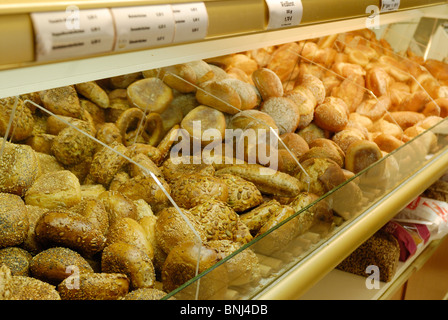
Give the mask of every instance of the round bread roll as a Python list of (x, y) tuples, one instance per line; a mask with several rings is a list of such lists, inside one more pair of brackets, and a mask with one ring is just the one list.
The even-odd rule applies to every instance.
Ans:
[(129, 102), (132, 107), (137, 107), (146, 112), (162, 113), (169, 105), (173, 98), (173, 93), (171, 88), (166, 85), (163, 81), (155, 77), (147, 78), (135, 81), (127, 87), (127, 95)]
[(187, 131), (189, 138), (198, 140), (204, 146), (215, 141), (221, 141), (225, 135), (226, 123), (224, 114), (220, 111), (210, 107), (202, 105), (200, 105), (189, 112), (183, 119), (181, 123), (181, 128)]
[(383, 95), (377, 99), (368, 99), (359, 104), (355, 112), (361, 115), (367, 117), (373, 121), (377, 120), (384, 116), (388, 111), (391, 105), (391, 100), (387, 95)]
[(263, 200), (262, 196), (260, 192), (253, 183), (245, 180), (240, 177), (233, 175), (227, 174), (223, 174), (218, 177), (227, 185), (228, 191), (228, 196), (227, 203), (231, 208), (237, 212), (243, 212), (247, 210), (260, 204)]
[(119, 220), (123, 218), (128, 218), (137, 219), (137, 208), (134, 202), (126, 196), (120, 192), (112, 190), (108, 190), (99, 194), (97, 200), (101, 201), (108, 215), (109, 226)]
[[(197, 270), (200, 274), (220, 261), (219, 256), (215, 250), (207, 248), (205, 245), (195, 243), (191, 241), (186, 241), (173, 248), (168, 255), (163, 265), (162, 272), (162, 276), (163, 290), (167, 292), (171, 292), (195, 276)], [(224, 297), (228, 287), (228, 275), (225, 267), (218, 267), (213, 269), (202, 277), (200, 281), (200, 287), (197, 298), (200, 300), (211, 299), (221, 299)], [(196, 295), (196, 284), (192, 284), (182, 290), (176, 295), (176, 299), (193, 299)]]
[(0, 193), (0, 248), (19, 245), (26, 239), (28, 231), (29, 225), (27, 214), (27, 209), (22, 199), (16, 195), (5, 193)]
[(71, 207), (70, 211), (77, 213), (87, 218), (91, 222), (104, 234), (106, 234), (109, 227), (109, 215), (103, 203), (100, 199), (96, 198), (83, 198), (79, 203)]
[(30, 263), (33, 257), (29, 252), (24, 249), (17, 247), (9, 247), (0, 249), (0, 265), (5, 265), (10, 269), (12, 276), (29, 276)]
[(97, 146), (95, 141), (90, 137), (96, 135), (91, 131), (91, 127), (85, 123), (80, 123), (76, 128), (69, 126), (62, 130), (54, 139), (51, 150), (58, 161), (65, 165), (73, 165), (78, 164), (91, 158), (94, 154)]
[(297, 129), (300, 122), (300, 112), (299, 108), (291, 99), (284, 97), (272, 97), (266, 100), (265, 100), (260, 109), (260, 111), (264, 112), (271, 116), (274, 120), (276, 124), (279, 129), (279, 134), (283, 134), (289, 132), (293, 132)]
[(423, 111), (422, 109), (423, 114), (427, 116), (432, 115), (440, 116), (440, 117), (444, 118), (448, 117), (448, 97), (444, 98), (438, 98), (431, 101), (425, 104)]
[(171, 88), (176, 90), (182, 93), (187, 93), (196, 91), (197, 76), (195, 70), (190, 64), (184, 63), (160, 68), (149, 70), (143, 71), (142, 73), (145, 78), (157, 77), (163, 81), (167, 85)]
[(117, 300), (126, 295), (129, 291), (129, 281), (126, 275), (119, 273), (82, 273), (76, 278), (68, 277), (57, 286), (58, 291), (62, 300)]
[[(160, 300), (167, 296), (167, 293), (161, 290), (154, 288), (138, 288), (140, 289), (133, 290), (127, 294), (121, 299), (123, 300)], [(175, 300), (174, 296), (167, 299), (170, 300)]]
[(212, 199), (221, 200), (219, 201), (227, 202), (228, 198), (228, 187), (222, 180), (217, 177), (196, 174), (182, 175), (175, 181), (171, 182), (171, 195), (174, 201), (181, 207), (189, 209), (205, 201)]
[(290, 99), (299, 107), (300, 119), (298, 129), (301, 129), (305, 127), (310, 124), (314, 117), (314, 108), (316, 107), (317, 103), (316, 99), (312, 92), (306, 87), (302, 85), (297, 86), (291, 91), (286, 92), (284, 96)]
[(213, 176), (215, 172), (215, 168), (212, 164), (199, 161), (202, 159), (196, 159), (193, 157), (187, 156), (189, 157), (173, 158), (169, 158), (163, 162), (161, 169), (164, 177), (167, 181), (171, 183), (178, 179), (179, 176), (187, 175), (196, 173), (202, 175)]
[(342, 151), (346, 154), (348, 148), (353, 142), (365, 140), (365, 137), (363, 133), (356, 129), (352, 128), (347, 128), (349, 129), (345, 129), (338, 132), (332, 137), (332, 141), (333, 141), (340, 147)]
[(104, 186), (108, 186), (112, 180), (114, 176), (118, 173), (127, 162), (126, 158), (124, 157), (129, 155), (128, 149), (121, 143), (117, 142), (113, 142), (108, 147), (104, 146), (98, 151), (97, 151), (93, 157), (89, 172), (91, 177), (95, 183), (101, 184)]
[(35, 226), (41, 215), (47, 211), (47, 209), (37, 206), (26, 205), (27, 213), (29, 224), (28, 233), (24, 241), (21, 245), (21, 247), (29, 252), (34, 255), (42, 251), (41, 245), (39, 243), (36, 239), (35, 230)]
[(224, 202), (217, 200), (209, 200), (201, 203), (190, 209), (190, 213), (197, 218), (202, 225), (206, 234), (208, 241), (215, 240), (230, 240), (234, 241), (236, 238), (236, 233), (238, 229), (238, 216), (233, 209), (232, 209)]
[(383, 151), (389, 153), (398, 148), (404, 144), (404, 142), (391, 135), (385, 134), (386, 133), (381, 133), (375, 137), (373, 141), (377, 144), (381, 151)]
[(78, 179), (74, 174), (67, 170), (61, 170), (59, 171), (51, 172), (41, 175), (26, 193), (24, 198), (27, 205), (33, 205), (43, 207), (48, 209), (67, 208), (77, 204), (81, 201), (81, 187)]
[(328, 139), (324, 139), (320, 138), (313, 141), (312, 145), (308, 151), (299, 158), (300, 162), (313, 158), (328, 158), (332, 160), (337, 163), (340, 167), (344, 167), (344, 161), (345, 155), (341, 148), (333, 141)]
[[(3, 152), (0, 156), (0, 192), (5, 192), (15, 194), (20, 196), (24, 196), (26, 192), (33, 184), (41, 173), (40, 163), (35, 152), (31, 147), (25, 145), (21, 145), (5, 142)], [(3, 147), (4, 140), (0, 138), (0, 143)]]
[(163, 177), (161, 169), (146, 155), (142, 153), (138, 153), (134, 155), (130, 158), (134, 161), (129, 164), (129, 173), (131, 177), (141, 176), (146, 177), (151, 177), (151, 172), (155, 176), (159, 178)]
[(125, 196), (132, 200), (144, 199), (151, 207), (152, 209), (156, 213), (162, 209), (170, 205), (170, 201), (171, 201), (168, 197), (169, 193), (173, 193), (172, 188), (164, 179), (160, 177), (156, 180), (151, 176), (135, 176), (123, 182), (121, 186), (117, 188), (117, 191), (121, 193)]
[(328, 158), (311, 158), (301, 162), (303, 170), (300, 171), (296, 176), (299, 181), (301, 181), (302, 186), (302, 190), (321, 196), (331, 190), (345, 181), (345, 176), (340, 166), (332, 160)]
[(94, 225), (81, 215), (72, 212), (54, 211), (46, 211), (39, 219), (36, 224), (35, 229), (36, 239), (43, 247), (60, 246), (64, 246), (72, 249), (80, 253), (81, 255), (89, 257), (102, 250), (104, 247), (106, 239), (99, 229), (96, 229)]
[(25, 140), (25, 144), (30, 146), (34, 151), (47, 154), (51, 154), (51, 147), (55, 137), (54, 135), (46, 134), (38, 134), (30, 137)]
[[(31, 111), (24, 103), (22, 99), (18, 98), (11, 97), (7, 98), (0, 99), (0, 134), (3, 138), (7, 134), (8, 126), (10, 125), (9, 131), (7, 136), (9, 137), (11, 141), (21, 141), (26, 139), (32, 135), (34, 123), (34, 119)], [(13, 117), (11, 122), (10, 123), (11, 117)]]
[(328, 130), (333, 132), (337, 132), (343, 129), (347, 125), (349, 112), (346, 103), (341, 99), (334, 97), (327, 97), (322, 104), (318, 105), (315, 109), (314, 116), (314, 121), (316, 125), (325, 130)]
[[(251, 283), (255, 283), (261, 279), (261, 273), (259, 261), (257, 256), (251, 248), (247, 250), (243, 250), (231, 258), (226, 261), (226, 266), (228, 274), (228, 280), (230, 285), (238, 286)], [(228, 240), (214, 240), (206, 243), (207, 247), (217, 250), (220, 259), (223, 259), (241, 248), (241, 244)]]
[(75, 88), (77, 92), (86, 98), (100, 107), (106, 109), (109, 107), (109, 98), (106, 92), (94, 81), (88, 81), (81, 83), (75, 84)]
[(297, 131), (297, 132), (309, 145), (314, 139), (321, 138), (329, 138), (330, 136), (330, 132), (319, 127), (316, 123), (312, 122), (307, 126)]
[(266, 68), (270, 69), (275, 72), (283, 83), (288, 80), (293, 80), (297, 77), (297, 73), (291, 74), (296, 66), (297, 62), (299, 58), (300, 48), (299, 44), (295, 42), (291, 42), (278, 46), (274, 51), (271, 56), (271, 58), (266, 67)]
[(192, 68), (196, 74), (197, 84), (200, 84), (206, 81), (214, 79), (214, 73), (210, 65), (206, 62), (202, 60), (197, 60), (195, 61), (187, 62), (186, 65)]
[(192, 215), (190, 211), (186, 209), (180, 208), (181, 214), (175, 207), (170, 207), (159, 212), (157, 216), (158, 217), (155, 226), (155, 233), (157, 245), (167, 254), (175, 247), (179, 244), (190, 241), (206, 241), (206, 236), (204, 228), (196, 216)]
[(121, 273), (126, 275), (130, 281), (130, 289), (147, 288), (153, 287), (155, 282), (155, 271), (150, 257), (144, 252), (131, 244), (123, 242), (115, 242), (107, 246), (106, 246), (101, 255), (101, 268), (102, 272), (113, 273)]
[(79, 98), (76, 90), (74, 86), (66, 86), (62, 87), (45, 90), (39, 92), (39, 95), (44, 107), (53, 113), (59, 115), (72, 117), (79, 118), (81, 114), (81, 108)]
[(365, 140), (359, 140), (361, 141), (356, 141), (350, 144), (351, 145), (347, 148), (345, 160), (345, 168), (350, 171), (356, 174), (363, 170), (383, 157), (380, 149), (377, 144), (371, 141)]
[(145, 254), (151, 259), (154, 257), (154, 249), (151, 244), (148, 240), (146, 236), (145, 229), (134, 219), (126, 217), (116, 221), (110, 225), (109, 230), (107, 236), (106, 247), (117, 242), (123, 242), (134, 246)]
[(266, 100), (271, 97), (279, 97), (283, 96), (284, 91), (283, 90), (283, 86), (282, 82), (275, 72), (267, 68), (259, 68), (252, 73), (252, 77), (254, 84), (258, 90), (263, 100)]
[(311, 74), (304, 74), (300, 76), (300, 85), (308, 89), (312, 93), (315, 98), (318, 105), (324, 102), (324, 100), (326, 96), (326, 90), (324, 85), (322, 81), (317, 77)]
[(375, 67), (368, 70), (366, 74), (366, 88), (372, 92), (376, 97), (379, 97), (388, 94), (391, 85), (393, 81), (391, 77), (383, 68), (379, 67)]
[(342, 99), (346, 104), (349, 112), (354, 112), (359, 104), (362, 102), (365, 92), (364, 85), (365, 87), (365, 82), (363, 77), (355, 74), (356, 75), (351, 75), (343, 80), (340, 85), (332, 89), (331, 96)]
[(259, 104), (259, 99), (256, 90), (252, 85), (238, 79), (230, 78), (220, 80), (215, 80), (204, 82), (196, 93), (196, 98), (198, 102), (204, 105), (209, 106), (225, 113), (234, 114), (242, 110), (254, 109)]
[(54, 248), (49, 248), (35, 255), (30, 262), (30, 272), (33, 277), (49, 283), (53, 285), (57, 285), (65, 279), (73, 274), (73, 275), (77, 275), (81, 273), (92, 273), (93, 270), (89, 263), (77, 252), (65, 247), (52, 247)]
[(398, 139), (402, 139), (403, 135), (403, 131), (399, 125), (398, 124), (387, 121), (385, 119), (381, 119), (373, 123), (372, 130), (372, 132), (376, 132), (389, 134), (397, 138)]
[(13, 276), (10, 282), (11, 292), (9, 300), (62, 300), (57, 290), (52, 285), (40, 280), (31, 277), (25, 276)]
[(309, 150), (309, 146), (308, 144), (303, 137), (296, 133), (287, 133), (280, 135), (280, 137), (281, 141), (279, 141), (278, 146), (279, 151), (285, 149), (287, 149), (296, 156), (298, 160), (304, 153), (305, 153)]
[(113, 142), (122, 143), (123, 143), (123, 138), (118, 128), (115, 123), (110, 122), (106, 122), (106, 123), (99, 125), (97, 132), (95, 137), (100, 141), (108, 145), (112, 144)]
[(228, 128), (235, 130), (240, 129), (244, 131), (249, 129), (257, 131), (257, 137), (259, 136), (258, 131), (261, 130), (265, 130), (267, 137), (271, 130), (271, 129), (276, 130), (278, 129), (276, 124), (273, 118), (265, 112), (253, 109), (251, 110), (246, 110), (239, 112), (231, 117), (229, 123)]

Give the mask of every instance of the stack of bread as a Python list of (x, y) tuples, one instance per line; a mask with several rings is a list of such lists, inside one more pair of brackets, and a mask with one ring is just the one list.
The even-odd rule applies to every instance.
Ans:
[[(7, 299), (158, 299), (227, 257), (246, 244), (280, 224), (285, 224), (263, 238), (263, 245), (247, 247), (221, 267), (210, 272), (201, 280), (200, 299), (223, 298), (229, 286), (255, 284), (262, 278), (257, 253), (269, 255), (285, 247), (292, 239), (318, 225), (333, 229), (335, 213), (324, 200), (312, 206), (320, 197), (441, 120), (448, 115), (448, 65), (437, 61), (425, 61), (409, 52), (401, 59), (368, 29), (265, 48), (41, 91), (0, 100), (0, 134), (9, 138), (2, 142), (0, 177), (0, 297)], [(223, 139), (228, 129), (261, 133), (256, 140), (246, 144), (241, 154), (219, 152), (234, 149), (236, 142)], [(267, 162), (260, 155), (261, 148), (273, 157)], [(183, 148), (193, 152), (173, 158)], [(187, 288), (184, 297), (198, 293)], [(303, 214), (290, 218), (305, 207)], [(277, 138), (277, 144), (271, 145), (272, 137)]]

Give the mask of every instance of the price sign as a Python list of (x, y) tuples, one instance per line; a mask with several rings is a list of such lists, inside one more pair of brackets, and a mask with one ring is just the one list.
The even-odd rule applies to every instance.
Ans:
[(43, 61), (65, 59), (107, 52), (111, 51), (114, 43), (114, 31), (113, 20), (108, 9), (79, 10), (76, 6), (69, 6), (66, 11), (30, 13), (35, 33), (36, 47), (36, 60)]
[(268, 7), (269, 13), (269, 22), (267, 28), (270, 29), (276, 29), (295, 26), (299, 25), (301, 21), (303, 12), (303, 8), (301, 0), (287, 0), (283, 1), (275, 0), (265, 0)]
[(400, 0), (382, 0), (381, 3), (381, 12), (389, 12), (398, 10), (400, 5)]
[(114, 50), (118, 51), (127, 50), (138, 49), (168, 44), (173, 41), (174, 33), (174, 20), (172, 11), (170, 5), (155, 5), (151, 6), (144, 6), (128, 7), (112, 8), (111, 11), (115, 21), (116, 33), (116, 42)]
[(200, 2), (196, 3), (175, 4), (171, 6), (172, 8), (175, 24), (175, 29), (174, 42), (178, 43), (204, 39), (207, 35), (208, 31), (208, 14), (204, 3)]

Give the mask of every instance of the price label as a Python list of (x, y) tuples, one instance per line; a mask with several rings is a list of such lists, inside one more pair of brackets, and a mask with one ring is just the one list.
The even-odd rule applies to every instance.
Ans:
[(299, 25), (301, 21), (303, 12), (303, 8), (301, 0), (287, 0), (283, 1), (273, 0), (265, 0), (268, 7), (269, 13), (269, 22), (267, 28), (270, 29), (276, 29), (290, 27)]
[(381, 12), (389, 12), (398, 10), (400, 5), (400, 0), (382, 0), (381, 3)]
[(178, 43), (204, 39), (207, 35), (208, 31), (208, 14), (204, 3), (196, 3), (175, 4), (171, 6), (172, 8), (175, 24), (174, 42)]
[(113, 21), (109, 9), (80, 10), (75, 6), (69, 6), (66, 11), (30, 13), (35, 33), (36, 47), (36, 60), (43, 61), (66, 59), (107, 52), (111, 51), (113, 47), (115, 35)]
[(139, 49), (168, 44), (173, 41), (174, 33), (174, 20), (172, 11), (170, 5), (155, 5), (153, 6), (144, 6), (128, 7), (112, 8), (111, 11), (115, 21), (116, 33), (116, 41), (114, 49), (116, 51)]

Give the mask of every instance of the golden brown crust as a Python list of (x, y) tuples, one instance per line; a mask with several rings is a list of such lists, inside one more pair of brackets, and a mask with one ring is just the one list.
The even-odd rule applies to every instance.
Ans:
[(75, 84), (75, 88), (78, 93), (82, 95), (86, 98), (100, 107), (104, 109), (108, 108), (110, 104), (108, 94), (94, 81), (90, 81), (82, 83)]
[(228, 196), (227, 203), (231, 208), (237, 212), (242, 212), (247, 210), (260, 204), (263, 199), (261, 194), (254, 184), (250, 182), (245, 180), (238, 176), (227, 174), (217, 175), (227, 185), (228, 191)]
[(334, 97), (327, 97), (322, 104), (318, 105), (315, 109), (314, 116), (314, 122), (322, 129), (331, 131), (336, 132), (342, 130), (347, 125), (348, 121), (348, 109), (346, 103), (341, 99)]
[(264, 101), (260, 109), (260, 111), (264, 112), (270, 115), (274, 120), (276, 124), (279, 129), (279, 135), (287, 132), (294, 132), (298, 127), (300, 120), (301, 115), (300, 114), (299, 108), (290, 98), (284, 97), (272, 97)]
[(117, 300), (126, 295), (129, 291), (129, 280), (126, 275), (118, 273), (85, 273), (79, 275), (78, 282), (79, 287), (75, 287), (73, 281), (70, 277), (61, 282), (57, 287), (57, 288), (62, 300)]
[(84, 217), (76, 213), (59, 211), (47, 211), (38, 220), (35, 227), (36, 239), (40, 243), (45, 247), (52, 246), (65, 246), (79, 252), (85, 256), (91, 256), (96, 253), (101, 251), (104, 247), (106, 240), (102, 232)]
[(78, 118), (81, 116), (81, 108), (78, 96), (74, 86), (66, 86), (42, 91), (39, 92), (40, 98), (42, 102), (44, 107), (54, 114)]
[(127, 97), (131, 106), (140, 108), (142, 110), (149, 113), (151, 112), (162, 113), (169, 105), (173, 98), (173, 93), (171, 88), (166, 85), (163, 81), (155, 77), (138, 80), (127, 87)]
[(263, 100), (265, 100), (271, 97), (278, 97), (283, 96), (284, 91), (282, 83), (280, 79), (275, 72), (267, 68), (260, 68), (252, 73), (252, 77), (254, 84), (258, 90)]
[(130, 289), (149, 288), (154, 286), (155, 280), (155, 271), (150, 257), (143, 251), (131, 244), (123, 242), (115, 242), (105, 247), (106, 248), (102, 251), (101, 260), (101, 268), (102, 272), (113, 273), (121, 273), (126, 275), (130, 281)]
[(54, 286), (51, 285), (45, 282), (31, 277), (21, 276), (13, 276), (10, 283), (11, 289), (11, 294), (9, 298), (11, 300), (61, 300), (61, 298)]
[(3, 138), (7, 132), (11, 117), (13, 116), (13, 120), (9, 129), (8, 136), (11, 141), (21, 141), (26, 139), (32, 135), (34, 123), (34, 119), (31, 111), (24, 103), (22, 99), (18, 98), (16, 103), (16, 98), (12, 97), (0, 99), (0, 134)]
[(53, 285), (57, 285), (72, 274), (73, 272), (86, 273), (92, 273), (93, 270), (89, 263), (77, 252), (65, 247), (54, 247), (42, 251), (33, 257), (30, 264), (30, 271), (33, 277), (49, 283)]
[(41, 175), (35, 182), (25, 195), (25, 202), (29, 205), (34, 205), (50, 209), (67, 208), (77, 204), (77, 203), (81, 201), (81, 190), (79, 180), (74, 174), (67, 170), (60, 170), (62, 171), (49, 172)]
[(177, 180), (171, 182), (171, 195), (174, 201), (181, 207), (189, 209), (205, 201), (212, 199), (221, 200), (219, 201), (227, 202), (228, 198), (228, 187), (222, 180), (217, 177), (197, 174), (189, 174), (177, 178)]
[(26, 239), (28, 232), (29, 224), (27, 216), (27, 209), (22, 199), (16, 195), (5, 193), (0, 193), (0, 232), (0, 248), (19, 245)]
[(380, 159), (382, 158), (382, 154), (377, 144), (371, 141), (366, 140), (362, 140), (353, 142), (348, 148), (346, 152), (345, 163), (345, 168), (355, 173), (355, 174), (361, 171)]

